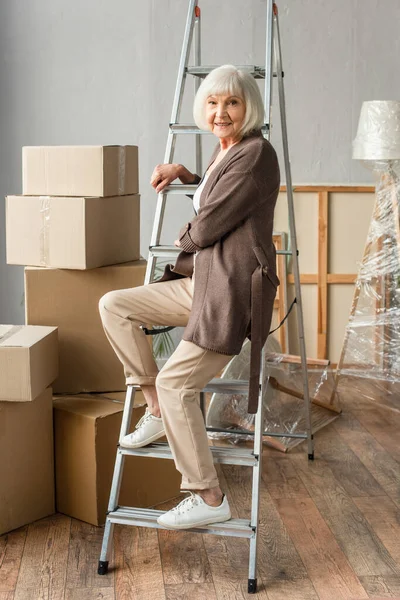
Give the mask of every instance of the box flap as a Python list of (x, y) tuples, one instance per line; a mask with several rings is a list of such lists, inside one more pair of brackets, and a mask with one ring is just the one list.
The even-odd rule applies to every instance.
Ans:
[(57, 330), (57, 327), (43, 326), (34, 326), (30, 325), (24, 326), (0, 325), (0, 347), (23, 347), (27, 348), (31, 347), (38, 342), (51, 333)]
[[(126, 392), (113, 392), (101, 394), (87, 394), (71, 395), (53, 396), (55, 410), (63, 410), (75, 414), (87, 417), (94, 420), (108, 416), (123, 411)], [(137, 391), (135, 395), (134, 406), (136, 408), (146, 405), (142, 391)]]

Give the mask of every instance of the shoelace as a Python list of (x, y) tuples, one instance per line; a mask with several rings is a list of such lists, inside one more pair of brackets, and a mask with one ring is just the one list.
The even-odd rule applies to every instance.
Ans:
[(138, 422), (135, 427), (135, 429), (139, 429), (142, 425), (143, 424), (150, 420), (153, 415), (150, 412), (146, 407), (146, 409), (145, 413)]
[(182, 514), (186, 512), (195, 506), (201, 504), (195, 496), (193, 492), (189, 492), (191, 494), (170, 511), (175, 512), (178, 514)]

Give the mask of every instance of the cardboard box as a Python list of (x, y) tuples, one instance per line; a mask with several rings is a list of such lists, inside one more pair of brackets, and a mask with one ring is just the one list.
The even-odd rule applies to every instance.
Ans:
[(25, 299), (26, 323), (38, 325), (54, 325), (58, 327), (60, 365), (58, 378), (53, 385), (55, 393), (67, 393), (121, 391), (125, 390), (125, 380), (122, 366), (104, 333), (98, 309), (98, 303), (101, 297), (109, 291), (143, 285), (147, 261), (141, 260), (87, 271), (48, 269), (29, 267), (25, 269)]
[(137, 194), (139, 190), (138, 179), (138, 146), (32, 146), (23, 148), (22, 152), (23, 160), (23, 195), (76, 196), (109, 196)]
[(56, 327), (48, 326), (24, 326), (0, 325), (0, 401), (21, 402), (32, 401), (46, 389), (56, 378), (58, 374), (58, 336)]
[(0, 452), (2, 459), (0, 463), (0, 535), (49, 515), (55, 513), (54, 490), (54, 459), (52, 389), (48, 388), (33, 401), (24, 403), (0, 402)]
[[(122, 417), (124, 393), (110, 397), (92, 396), (59, 397), (54, 399), (56, 486), (56, 503), (57, 511), (95, 525), (104, 525), (110, 490)], [(125, 457), (124, 472), (119, 499), (119, 505), (135, 507), (149, 507), (180, 495), (181, 476), (172, 460), (140, 457)], [(137, 391), (130, 431), (145, 412), (145, 408), (142, 393)], [(120, 399), (115, 401), (109, 398)], [(158, 441), (167, 441), (163, 438)]]
[(10, 196), (6, 197), (6, 246), (7, 264), (13, 264), (78, 269), (87, 269), (134, 260), (140, 258), (140, 196), (119, 196), (108, 198), (88, 198), (84, 197), (68, 198), (62, 197)]

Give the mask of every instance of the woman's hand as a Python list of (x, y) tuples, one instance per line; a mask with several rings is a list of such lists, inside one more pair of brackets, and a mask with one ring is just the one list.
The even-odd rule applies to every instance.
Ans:
[(181, 165), (175, 164), (158, 164), (155, 168), (151, 177), (150, 183), (157, 193), (161, 192), (163, 189), (179, 177)]
[(174, 243), (175, 246), (177, 247), (181, 247), (180, 241), (179, 240), (175, 240)]

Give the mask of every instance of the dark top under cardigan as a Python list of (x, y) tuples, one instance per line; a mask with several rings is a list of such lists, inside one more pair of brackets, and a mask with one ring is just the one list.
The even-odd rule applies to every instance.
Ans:
[[(276, 289), (279, 283), (276, 273), (276, 254), (272, 239), (274, 210), (280, 186), (280, 174), (276, 153), (272, 146), (262, 135), (261, 131), (255, 131), (230, 148), (224, 157), (211, 172), (201, 194), (199, 213), (180, 231), (179, 238), (182, 249), (174, 265), (167, 265), (159, 282), (193, 275), (193, 255), (197, 250), (195, 284), (192, 309), (182, 338), (203, 348), (230, 355), (239, 354), (246, 336), (252, 341), (250, 369), (249, 404), (248, 412), (257, 413), (261, 351), (269, 332)], [(209, 168), (214, 161), (220, 149), (219, 143), (209, 163)], [(195, 183), (202, 181), (197, 175)]]

